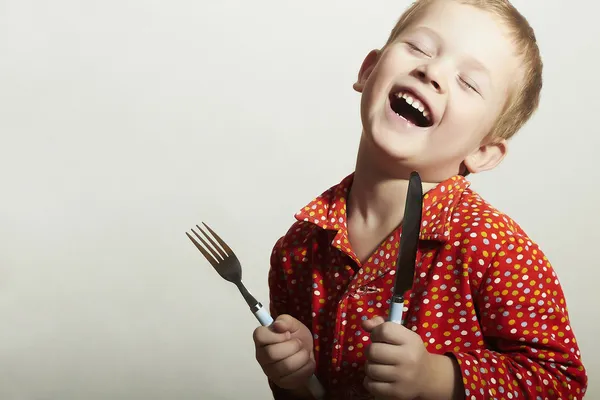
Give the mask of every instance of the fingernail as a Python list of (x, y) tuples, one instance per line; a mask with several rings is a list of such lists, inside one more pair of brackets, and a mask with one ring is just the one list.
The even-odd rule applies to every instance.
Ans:
[(272, 329), (274, 330), (278, 330), (278, 328), (282, 323), (279, 321), (275, 321), (271, 326)]

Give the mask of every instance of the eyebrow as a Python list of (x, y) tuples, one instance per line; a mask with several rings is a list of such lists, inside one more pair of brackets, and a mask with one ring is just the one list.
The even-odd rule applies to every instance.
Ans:
[[(466, 64), (472, 69), (478, 72), (484, 73), (491, 82), (491, 76), (492, 76), (490, 71), (482, 62), (475, 58), (468, 56), (466, 58)], [(422, 26), (415, 26), (413, 31), (423, 31), (427, 34), (434, 37), (438, 42), (443, 42), (442, 37), (434, 30), (428, 27), (420, 25)]]
[(411, 28), (415, 31), (424, 31), (431, 36), (434, 36), (436, 40), (441, 41), (442, 41), (442, 39), (440, 35), (437, 32), (430, 28), (425, 26), (419, 25), (420, 26), (415, 26)]
[(485, 65), (475, 58), (469, 57), (466, 64), (471, 68), (477, 71), (485, 73), (488, 77), (489, 78), (491, 79), (491, 74), (489, 70)]

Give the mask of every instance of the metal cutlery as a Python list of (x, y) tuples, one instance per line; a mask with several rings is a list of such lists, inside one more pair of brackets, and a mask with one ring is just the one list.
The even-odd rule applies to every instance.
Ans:
[(399, 252), (396, 265), (395, 283), (391, 303), (389, 315), (389, 321), (396, 323), (401, 324), (404, 304), (404, 294), (411, 288), (413, 284), (418, 243), (420, 232), (422, 213), (422, 200), (423, 192), (421, 179), (417, 172), (412, 172), (409, 181), (403, 221)]
[[(196, 224), (196, 228), (200, 231), (201, 235), (192, 229), (193, 236), (186, 232), (188, 237), (222, 278), (236, 285), (244, 299), (259, 322), (263, 326), (269, 326), (273, 323), (273, 319), (266, 308), (248, 291), (242, 282), (242, 269), (240, 261), (230, 247), (206, 224), (202, 223), (206, 231)], [(323, 399), (325, 394), (324, 388), (313, 373), (308, 383), (308, 388), (311, 394), (317, 399)]]

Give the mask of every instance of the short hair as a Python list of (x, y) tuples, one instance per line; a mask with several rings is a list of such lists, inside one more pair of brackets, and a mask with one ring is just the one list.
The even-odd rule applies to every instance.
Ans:
[[(539, 105), (543, 81), (542, 76), (543, 64), (534, 31), (525, 17), (507, 0), (453, 0), (465, 5), (469, 5), (494, 14), (507, 26), (513, 38), (518, 56), (522, 58), (522, 77), (516, 88), (512, 90), (496, 123), (489, 136), (493, 138), (510, 139), (531, 117), (537, 109)], [(427, 7), (438, 0), (416, 0), (402, 15), (393, 29), (385, 46), (391, 44), (405, 28), (415, 21), (426, 11)]]

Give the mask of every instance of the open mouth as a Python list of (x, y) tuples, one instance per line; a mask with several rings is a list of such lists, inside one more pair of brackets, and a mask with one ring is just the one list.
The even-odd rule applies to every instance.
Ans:
[(394, 112), (416, 126), (421, 127), (429, 127), (433, 125), (433, 120), (431, 111), (425, 103), (414, 94), (407, 90), (402, 89), (398, 91), (393, 91), (390, 95), (390, 106)]

